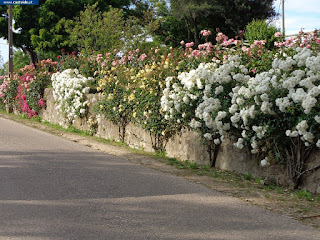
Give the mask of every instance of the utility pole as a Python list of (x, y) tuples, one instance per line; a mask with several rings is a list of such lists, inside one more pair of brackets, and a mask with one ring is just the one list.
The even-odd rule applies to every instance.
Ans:
[(284, 7), (284, 1), (286, 0), (282, 0), (282, 33), (285, 38), (285, 22)]
[(12, 9), (12, 5), (9, 5), (9, 11), (8, 28), (8, 32), (9, 50), (9, 76), (12, 77), (13, 75), (13, 22)]

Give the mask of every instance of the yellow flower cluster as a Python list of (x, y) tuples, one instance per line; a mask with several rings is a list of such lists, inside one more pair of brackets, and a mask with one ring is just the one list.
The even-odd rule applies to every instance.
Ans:
[(101, 70), (99, 74), (100, 78), (98, 82), (100, 91), (102, 91), (105, 96), (105, 101), (103, 111), (112, 111), (113, 113), (112, 117), (118, 116), (121, 117), (125, 116), (130, 118), (137, 123), (146, 126), (147, 130), (151, 128), (148, 124), (153, 125), (152, 121), (161, 115), (160, 106), (159, 106), (161, 94), (165, 86), (165, 81), (168, 76), (176, 76), (177, 74), (178, 62), (168, 55), (161, 55), (147, 61), (128, 62), (123, 64), (117, 64), (114, 66)]

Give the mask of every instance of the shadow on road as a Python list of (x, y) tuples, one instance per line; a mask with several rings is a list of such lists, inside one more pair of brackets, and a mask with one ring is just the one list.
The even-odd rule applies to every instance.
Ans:
[[(296, 221), (284, 226), (280, 217), (236, 200), (210, 191), (200, 186), (172, 176), (148, 169), (131, 163), (123, 159), (93, 151), (68, 151), (64, 150), (48, 151), (2, 151), (0, 153), (0, 217), (0, 239), (157, 239), (298, 239), (302, 233), (309, 239), (314, 239), (311, 233), (303, 229), (297, 230)], [(266, 220), (264, 215), (272, 216), (273, 220)]]

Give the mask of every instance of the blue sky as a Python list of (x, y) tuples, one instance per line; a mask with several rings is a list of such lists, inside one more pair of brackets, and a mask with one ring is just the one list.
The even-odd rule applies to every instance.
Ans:
[[(320, 29), (320, 0), (285, 0), (284, 4), (285, 8), (285, 23), (286, 35), (297, 34), (302, 28), (306, 32), (313, 31), (316, 29)], [(282, 5), (280, 4), (283, 0), (277, 0), (274, 5), (276, 12), (282, 13)], [(282, 29), (282, 21), (280, 16), (278, 20), (273, 23), (278, 27)]]
[[(285, 26), (287, 35), (296, 34), (303, 28), (305, 32), (312, 31), (315, 29), (320, 29), (320, 0), (285, 0)], [(0, 40), (0, 52), (4, 62), (8, 61), (8, 46), (5, 40)], [(282, 9), (281, 4), (282, 0), (276, 0), (274, 6), (277, 13), (278, 11), (281, 15)], [(278, 17), (280, 18), (272, 23), (280, 28), (282, 27), (281, 16)]]

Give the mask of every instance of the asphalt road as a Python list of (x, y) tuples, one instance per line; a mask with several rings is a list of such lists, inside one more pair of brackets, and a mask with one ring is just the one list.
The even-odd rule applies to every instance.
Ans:
[(289, 218), (277, 215), (234, 198), (215, 192), (195, 183), (132, 163), (122, 158), (100, 152), (78, 144), (5, 119), (0, 119), (0, 239), (61, 240), (84, 240), (127, 239), (138, 240), (179, 239), (183, 240), (196, 239), (273, 239), (296, 240), (320, 239), (319, 231)]

